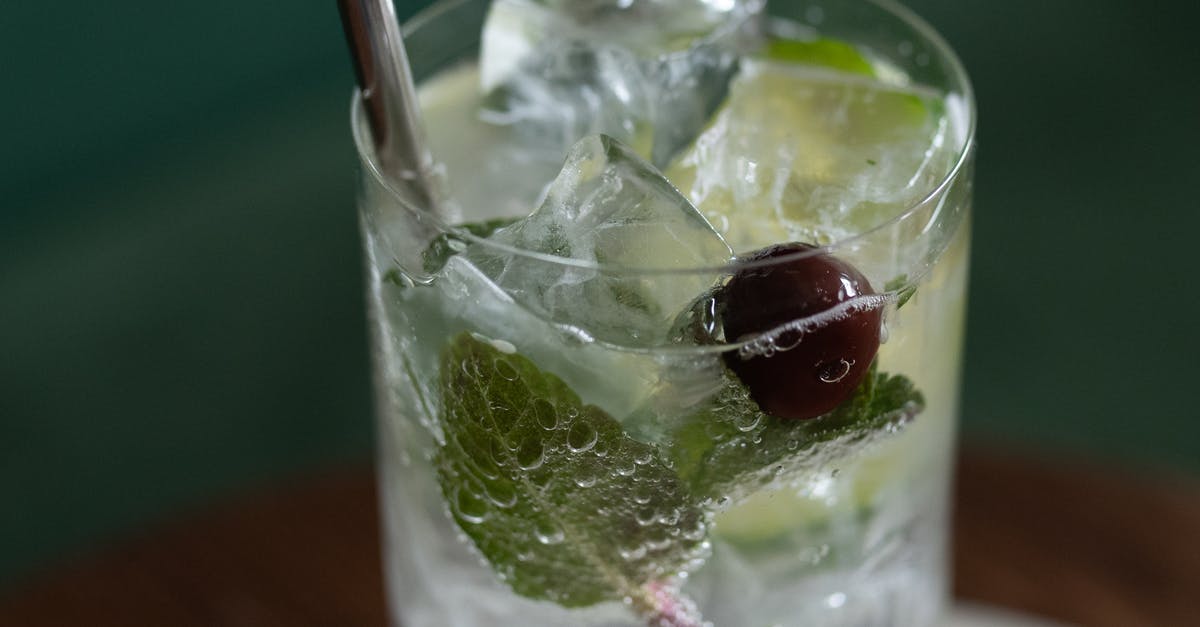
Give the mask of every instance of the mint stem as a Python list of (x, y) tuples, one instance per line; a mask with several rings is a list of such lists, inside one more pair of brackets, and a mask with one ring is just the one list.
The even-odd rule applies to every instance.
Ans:
[(704, 627), (710, 624), (704, 622), (696, 603), (680, 592), (678, 585), (669, 582), (655, 581), (642, 586), (640, 595), (632, 599), (632, 605), (646, 618), (648, 627)]

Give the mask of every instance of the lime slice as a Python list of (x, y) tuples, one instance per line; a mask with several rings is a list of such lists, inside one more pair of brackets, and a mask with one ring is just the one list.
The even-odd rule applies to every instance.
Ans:
[(870, 76), (876, 76), (875, 68), (867, 58), (851, 45), (838, 40), (826, 38), (820, 38), (810, 41), (787, 39), (776, 39), (769, 42), (764, 52), (765, 59), (794, 64), (803, 64), (824, 67), (849, 73)]
[(870, 516), (876, 511), (881, 493), (894, 483), (903, 461), (892, 456), (868, 460), (855, 468), (852, 476), (843, 478), (826, 477), (817, 480), (812, 487), (818, 488), (807, 493), (794, 487), (759, 491), (714, 517), (714, 532), (724, 540), (743, 547), (766, 546), (778, 543), (781, 539), (795, 536), (798, 532), (805, 536), (822, 533), (838, 520), (846, 520), (848, 516), (861, 520)]
[(819, 473), (802, 482), (760, 491), (718, 513), (713, 520), (717, 536), (740, 546), (763, 546), (800, 532), (806, 534), (819, 533), (838, 520), (845, 521), (848, 516), (861, 520), (870, 516), (882, 506), (887, 492), (895, 493), (910, 474), (910, 463), (922, 447), (922, 440), (903, 436), (884, 443), (868, 453), (840, 465), (837, 474)]
[(829, 505), (824, 498), (803, 496), (793, 490), (782, 489), (778, 490), (763, 490), (755, 493), (745, 500), (715, 516), (714, 527), (719, 537), (737, 544), (756, 544), (790, 533), (798, 527), (807, 527), (822, 523), (830, 518)]
[[(863, 57), (847, 45), (825, 39), (814, 42), (777, 42), (766, 50), (767, 59), (744, 59), (738, 76), (731, 83), (728, 99), (713, 121), (667, 170), (667, 175), (711, 221), (739, 253), (784, 241), (804, 241), (823, 245), (862, 231), (886, 220), (931, 189), (950, 165), (953, 151), (945, 144), (948, 127), (939, 93), (866, 75)], [(790, 61), (822, 62), (826, 67)]]

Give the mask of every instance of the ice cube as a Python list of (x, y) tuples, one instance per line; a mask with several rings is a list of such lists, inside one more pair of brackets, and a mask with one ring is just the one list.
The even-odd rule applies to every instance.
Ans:
[[(646, 347), (667, 343), (674, 317), (714, 284), (720, 267), (731, 259), (732, 251), (700, 213), (653, 167), (620, 142), (601, 134), (583, 138), (572, 148), (558, 177), (552, 182), (542, 205), (526, 218), (494, 233), (489, 244), (474, 244), (463, 253), (510, 296), (536, 314), (576, 334), (583, 341), (599, 340), (623, 346)], [(510, 250), (518, 249), (561, 259), (537, 258)], [(714, 268), (711, 272), (670, 273), (689, 268)]]
[[(513, 295), (498, 286), (462, 254), (450, 258), (438, 277), (441, 287), (437, 302), (413, 316), (415, 328), (442, 324), (441, 329), (431, 329), (425, 337), (451, 336), (462, 331), (470, 331), (485, 337), (503, 350), (513, 350), (535, 362), (540, 368), (561, 378), (587, 403), (597, 405), (619, 420), (630, 414), (650, 397), (659, 382), (661, 366), (649, 354), (610, 350), (598, 345), (579, 345), (574, 336), (513, 302)], [(416, 368), (431, 367), (436, 371), (436, 354), (427, 363), (416, 364)]]
[(776, 242), (797, 240), (826, 245), (884, 222), (931, 190), (952, 164), (958, 148), (946, 141), (947, 123), (942, 95), (920, 87), (886, 81), (880, 77), (839, 72), (826, 68), (756, 59), (742, 61), (738, 75), (731, 83), (727, 104), (698, 138), (667, 170), (667, 175), (702, 210), (740, 253)]
[[(650, 139), (648, 121), (651, 116), (651, 90), (637, 59), (628, 50), (606, 45), (593, 45), (577, 40), (551, 42), (552, 50), (536, 51), (521, 64), (519, 71), (488, 94), (482, 116), (485, 121), (511, 127), (525, 145), (540, 148), (547, 159), (558, 160), (573, 143), (583, 136), (603, 132), (649, 151)], [(488, 70), (486, 65), (481, 71), (485, 84)]]
[(530, 142), (543, 144), (548, 152), (559, 155), (587, 133), (605, 133), (626, 142), (660, 166), (695, 136), (722, 98), (735, 64), (735, 53), (740, 35), (761, 6), (760, 0), (690, 0), (666, 3), (650, 0), (497, 0), (492, 7), (483, 30), (481, 52), (481, 87), (487, 95), (484, 115), (491, 122), (518, 126)]

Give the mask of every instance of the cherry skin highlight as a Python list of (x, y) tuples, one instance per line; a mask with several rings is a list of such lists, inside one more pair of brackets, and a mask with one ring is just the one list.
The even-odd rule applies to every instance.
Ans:
[[(880, 344), (882, 306), (855, 308), (821, 325), (804, 331), (786, 330), (774, 335), (777, 348), (773, 353), (745, 356), (734, 350), (723, 355), (727, 366), (736, 374), (764, 413), (783, 419), (811, 419), (829, 412), (849, 397), (867, 373)], [(868, 281), (854, 266), (823, 252), (796, 259), (747, 268), (736, 273), (722, 290), (724, 309), (723, 330), (727, 341), (742, 341), (820, 313), (856, 297), (875, 294)], [(800, 242), (770, 246), (742, 259), (748, 263), (760, 262), (816, 249)]]

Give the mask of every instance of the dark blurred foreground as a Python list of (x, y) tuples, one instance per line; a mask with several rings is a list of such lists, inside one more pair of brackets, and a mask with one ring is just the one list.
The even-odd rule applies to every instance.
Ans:
[[(386, 619), (373, 483), (370, 468), (357, 468), (308, 479), (301, 487), (242, 495), (201, 515), (120, 545), (22, 587), (11, 601), (0, 598), (0, 624), (33, 627), (84, 624), (94, 627), (137, 625), (385, 625)], [(1193, 591), (1200, 585), (1200, 541), (1192, 531), (1200, 525), (1200, 495), (1196, 485), (1149, 484), (1113, 474), (1104, 468), (1061, 459), (1053, 463), (969, 447), (959, 463), (954, 524), (954, 593), (959, 600), (1079, 625), (1123, 627), (1130, 625), (1186, 625), (1200, 609)], [(1014, 619), (975, 622), (969, 624), (1019, 624)]]

